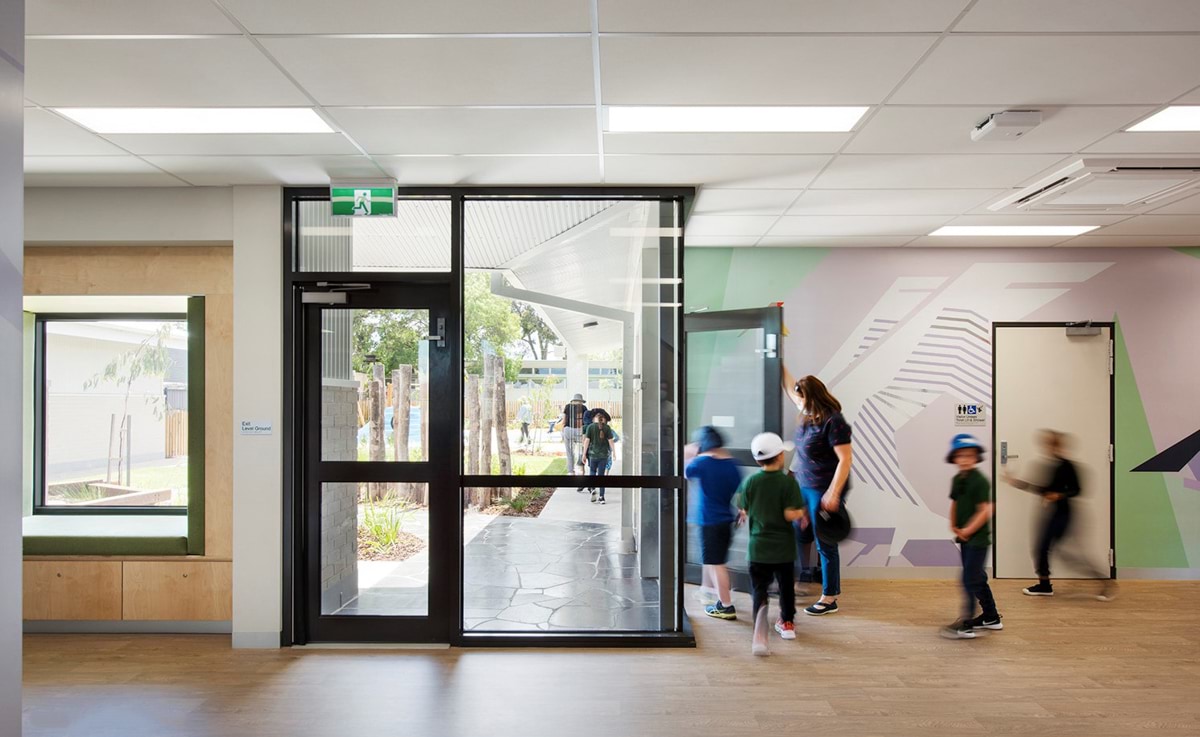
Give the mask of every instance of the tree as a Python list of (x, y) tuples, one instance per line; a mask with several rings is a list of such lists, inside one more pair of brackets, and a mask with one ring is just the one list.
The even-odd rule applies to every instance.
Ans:
[[(127, 485), (130, 480), (132, 457), (127, 441), (129, 430), (129, 406), (133, 383), (142, 377), (164, 377), (173, 364), (166, 343), (174, 327), (175, 323), (163, 323), (135, 347), (117, 356), (105, 366), (103, 370), (84, 382), (83, 391), (111, 382), (124, 389), (123, 406), (120, 421), (115, 428), (110, 426), (109, 463), (105, 479), (106, 483), (120, 483), (123, 470)], [(161, 393), (144, 398), (157, 419), (162, 419), (165, 399)], [(114, 439), (117, 444), (118, 462), (115, 479), (112, 474), (111, 459)]]
[(516, 301), (512, 301), (512, 310), (518, 317), (522, 341), (527, 345), (534, 360), (546, 360), (549, 348), (553, 345), (560, 345), (557, 336), (533, 305)]
[(352, 366), (355, 371), (362, 373), (371, 373), (364, 360), (365, 354), (374, 354), (382, 365), (386, 374), (403, 365), (414, 366), (418, 365), (419, 345), (429, 330), (428, 312), (422, 310), (355, 310), (353, 320), (353, 337)]
[[(464, 317), (464, 359), (468, 373), (481, 375), (486, 347), (490, 346), (491, 352), (503, 354), (505, 347), (521, 339), (520, 320), (511, 307), (511, 301), (497, 296), (491, 292), (489, 273), (481, 271), (472, 271), (465, 274), (464, 289), (464, 303), (466, 307)], [(521, 362), (506, 361), (505, 367), (506, 379), (515, 380)]]

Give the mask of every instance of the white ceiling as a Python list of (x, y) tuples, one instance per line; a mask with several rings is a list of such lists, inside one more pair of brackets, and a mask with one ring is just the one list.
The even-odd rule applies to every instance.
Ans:
[[(990, 215), (986, 205), (1079, 156), (1196, 156), (1200, 133), (1124, 133), (1123, 129), (1170, 103), (1200, 104), (1200, 3), (1196, 0), (749, 0), (438, 0), (365, 0), (349, 5), (320, 0), (59, 0), (27, 3), (26, 180), (29, 186), (223, 186), (238, 184), (320, 185), (335, 177), (396, 177), (401, 184), (676, 184), (702, 187), (688, 232), (690, 245), (807, 246), (997, 245), (992, 239), (927, 238), (939, 224), (1047, 223), (1036, 215)], [(613, 134), (600, 131), (605, 104), (662, 105), (869, 105), (870, 110), (853, 132), (841, 134)], [(97, 136), (48, 109), (61, 106), (316, 106), (336, 134)], [(1102, 228), (1077, 238), (1020, 239), (1016, 245), (1200, 246), (1200, 193), (1142, 216), (1066, 217)], [(1044, 122), (1021, 140), (972, 142), (968, 131), (989, 114), (1006, 109), (1039, 108)]]

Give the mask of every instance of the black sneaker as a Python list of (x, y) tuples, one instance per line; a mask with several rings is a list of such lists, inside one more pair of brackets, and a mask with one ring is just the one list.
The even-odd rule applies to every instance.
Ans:
[(1048, 582), (1039, 582), (1038, 584), (1022, 589), (1023, 594), (1030, 596), (1054, 596), (1053, 586)]
[(974, 629), (999, 630), (1003, 630), (1002, 616), (997, 613), (993, 618), (987, 618), (982, 614), (970, 620), (967, 620), (968, 624)]
[(978, 634), (968, 620), (960, 620), (941, 628), (938, 634), (947, 639), (972, 639), (976, 638)]
[(600, 497), (598, 503), (602, 505), (606, 505), (606, 501), (604, 497)]

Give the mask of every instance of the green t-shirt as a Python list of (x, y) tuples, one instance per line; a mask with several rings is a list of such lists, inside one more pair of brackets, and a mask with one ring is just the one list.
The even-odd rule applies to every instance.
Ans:
[[(953, 479), (950, 498), (956, 502), (954, 526), (960, 528), (966, 526), (977, 511), (979, 504), (991, 502), (990, 485), (986, 477), (975, 468), (966, 473), (957, 473)], [(990, 519), (964, 543), (972, 547), (987, 547), (990, 543)]]
[(784, 518), (784, 509), (804, 509), (804, 503), (799, 485), (794, 478), (781, 471), (761, 471), (743, 480), (739, 488), (735, 500), (737, 507), (746, 511), (749, 522), (748, 560), (757, 563), (782, 563), (794, 561), (796, 556), (796, 543), (793, 525)]
[(606, 425), (602, 426), (594, 422), (585, 428), (584, 435), (589, 441), (588, 455), (589, 459), (607, 459), (611, 454), (610, 441), (613, 437), (613, 431)]

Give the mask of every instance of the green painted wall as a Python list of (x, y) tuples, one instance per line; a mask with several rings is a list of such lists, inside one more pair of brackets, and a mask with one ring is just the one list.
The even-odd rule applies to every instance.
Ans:
[(1188, 567), (1188, 558), (1183, 545), (1164, 473), (1135, 473), (1130, 470), (1157, 453), (1144, 410), (1135, 375), (1119, 321), (1116, 331), (1115, 401), (1116, 433), (1115, 514), (1118, 566), (1155, 568)]

